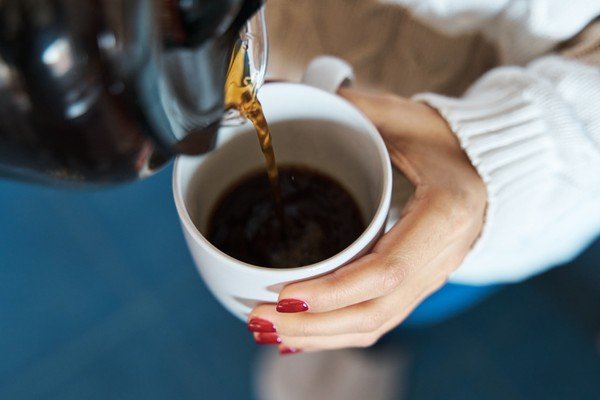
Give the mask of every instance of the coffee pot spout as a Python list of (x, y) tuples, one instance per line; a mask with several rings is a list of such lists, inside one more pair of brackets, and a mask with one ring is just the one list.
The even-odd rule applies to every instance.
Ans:
[[(176, 154), (200, 154), (212, 150), (215, 144), (218, 128), (223, 125), (232, 125), (243, 123), (244, 119), (236, 110), (228, 109), (224, 115), (226, 84), (231, 84), (227, 80), (227, 73), (239, 48), (244, 47), (245, 79), (249, 79), (256, 93), (264, 81), (268, 56), (268, 39), (266, 29), (264, 8), (261, 8), (247, 21), (240, 27), (235, 23), (230, 35), (223, 35), (207, 42), (200, 46), (172, 46), (164, 53), (163, 62), (165, 77), (161, 90), (164, 105), (176, 142), (174, 146)], [(201, 90), (207, 87), (211, 90)]]

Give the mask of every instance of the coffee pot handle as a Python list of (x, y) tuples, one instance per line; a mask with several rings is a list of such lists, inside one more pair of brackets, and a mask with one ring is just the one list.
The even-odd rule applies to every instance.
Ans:
[(336, 93), (339, 88), (350, 85), (354, 79), (354, 73), (352, 67), (345, 61), (339, 58), (331, 56), (319, 56), (310, 62), (306, 70), (302, 79), (302, 83), (312, 86), (331, 93)]

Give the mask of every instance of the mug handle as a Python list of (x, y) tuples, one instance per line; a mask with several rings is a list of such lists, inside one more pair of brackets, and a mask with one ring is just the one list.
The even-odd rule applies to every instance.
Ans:
[(335, 94), (339, 88), (350, 85), (354, 79), (354, 73), (352, 67), (345, 61), (339, 58), (331, 56), (320, 56), (313, 59), (309, 64), (302, 79), (302, 83)]

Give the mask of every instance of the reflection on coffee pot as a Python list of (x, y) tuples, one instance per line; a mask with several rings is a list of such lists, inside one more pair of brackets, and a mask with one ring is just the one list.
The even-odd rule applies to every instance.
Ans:
[[(263, 0), (108, 0), (86, 1), (62, 0), (0, 0), (0, 176), (52, 183), (114, 183), (134, 180), (151, 174), (177, 154), (199, 154), (212, 150), (217, 130), (224, 112), (224, 85), (232, 48), (239, 38), (239, 32), (262, 5)], [(247, 35), (266, 58), (266, 36), (259, 33)]]

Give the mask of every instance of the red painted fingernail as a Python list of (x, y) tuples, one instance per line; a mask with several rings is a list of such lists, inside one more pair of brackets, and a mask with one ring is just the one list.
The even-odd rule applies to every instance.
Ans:
[(281, 338), (275, 333), (255, 333), (254, 336), (255, 340), (257, 344), (266, 345), (280, 344), (281, 342)]
[(291, 347), (283, 347), (279, 350), (279, 354), (283, 356), (286, 355), (296, 354), (302, 352), (302, 350)]
[(266, 320), (259, 318), (252, 318), (247, 325), (247, 329), (252, 332), (265, 333), (276, 332), (274, 325), (270, 322)]
[(293, 299), (284, 299), (279, 301), (277, 305), (276, 310), (281, 313), (295, 313), (308, 311), (309, 307), (308, 307), (307, 303), (301, 300)]

